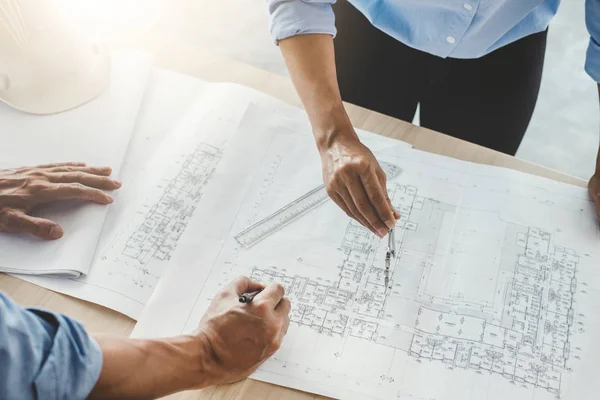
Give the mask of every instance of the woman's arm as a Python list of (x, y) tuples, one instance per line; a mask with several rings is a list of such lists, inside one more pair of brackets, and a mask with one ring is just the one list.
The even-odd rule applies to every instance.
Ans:
[(387, 192), (385, 175), (370, 150), (361, 143), (353, 128), (344, 108), (337, 82), (333, 42), (332, 36), (327, 34), (308, 34), (292, 36), (278, 42), (297, 91), (308, 113), (322, 161), (324, 181), (330, 196), (347, 214), (360, 222), (382, 238), (395, 224), (395, 220), (400, 217), (392, 208)]

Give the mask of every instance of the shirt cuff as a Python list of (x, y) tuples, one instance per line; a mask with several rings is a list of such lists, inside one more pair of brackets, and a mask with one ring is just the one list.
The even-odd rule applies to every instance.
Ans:
[(57, 318), (58, 328), (56, 332), (51, 350), (40, 371), (34, 380), (35, 389), (39, 398), (48, 399), (84, 399), (88, 397), (97, 382), (102, 368), (103, 358), (99, 344), (91, 337), (87, 333), (82, 325), (75, 321), (61, 315), (50, 313), (40, 310), (31, 309), (31, 311), (45, 319), (50, 318)]
[(269, 6), (270, 18), (270, 30), (271, 36), (275, 43), (286, 38), (298, 35), (307, 34), (328, 34), (335, 37), (336, 33), (335, 22), (335, 17), (331, 5), (336, 1), (332, 0), (330, 2), (324, 1), (312, 2), (300, 0), (290, 1), (272, 1)]
[(597, 82), (600, 83), (600, 45), (591, 37), (587, 53), (585, 68), (586, 72)]

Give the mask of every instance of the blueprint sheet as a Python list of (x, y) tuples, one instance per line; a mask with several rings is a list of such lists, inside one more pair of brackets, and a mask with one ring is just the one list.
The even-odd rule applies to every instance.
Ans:
[[(256, 102), (290, 120), (307, 127), (303, 133), (307, 138), (311, 137), (304, 112), (254, 90), (231, 84), (211, 84), (187, 77), (162, 71), (154, 71), (146, 100), (143, 105), (127, 155), (123, 173), (123, 188), (115, 193), (116, 201), (111, 207), (88, 275), (77, 279), (64, 279), (48, 277), (32, 277), (27, 280), (53, 290), (100, 304), (137, 319), (154, 290), (158, 281), (180, 241), (185, 240), (184, 234), (189, 222), (200, 205), (207, 186), (212, 183), (214, 174), (249, 104)], [(384, 139), (372, 134), (363, 133), (364, 137), (373, 137), (376, 142)], [(187, 110), (182, 118), (181, 109)]]
[[(32, 115), (15, 110), (4, 104), (0, 105), (0, 168), (11, 168), (69, 161), (84, 162), (94, 166), (109, 166), (113, 168), (113, 177), (119, 175), (144, 94), (151, 68), (151, 60), (147, 55), (134, 53), (128, 54), (113, 53), (111, 63), (111, 79), (108, 88), (99, 96), (91, 101), (72, 110), (54, 115)], [(38, 274), (61, 274), (75, 276), (88, 273), (90, 265), (109, 207), (88, 202), (62, 201), (34, 208), (35, 216), (54, 220), (64, 228), (64, 236), (58, 241), (44, 241), (31, 236), (0, 233), (0, 270), (13, 273)]]
[(233, 236), (318, 185), (322, 181), (313, 143), (300, 133), (304, 129), (255, 106), (248, 110), (233, 141), (213, 177), (220, 184), (209, 187), (166, 271), (133, 332), (133, 337), (156, 337), (193, 331), (214, 294), (236, 275), (246, 275), (263, 282), (282, 282), (292, 302), (291, 325), (280, 350), (255, 373), (252, 378), (343, 399), (501, 400), (597, 399), (600, 352), (600, 269), (600, 231), (587, 190), (505, 169), (474, 164), (417, 151), (381, 146), (375, 151), (378, 158), (403, 167), (402, 175), (388, 184), (389, 195), (402, 216), (396, 227), (397, 257), (392, 269), (392, 289), (384, 289), (384, 259), (387, 240), (378, 239), (339, 210), (333, 202), (327, 202), (249, 249), (242, 249)]

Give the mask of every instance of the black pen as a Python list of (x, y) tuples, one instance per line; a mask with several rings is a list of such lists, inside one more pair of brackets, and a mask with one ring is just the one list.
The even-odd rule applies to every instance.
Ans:
[(262, 289), (257, 291), (249, 293), (245, 293), (240, 296), (239, 297), (239, 302), (242, 303), (250, 303), (256, 295), (260, 293), (262, 290)]

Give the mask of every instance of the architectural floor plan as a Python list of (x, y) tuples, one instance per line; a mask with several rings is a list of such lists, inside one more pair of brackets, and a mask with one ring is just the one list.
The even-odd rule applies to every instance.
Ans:
[[(237, 147), (219, 163), (226, 184), (206, 192), (206, 208), (198, 209), (186, 234), (203, 241), (203, 252), (190, 245), (179, 246), (171, 259), (172, 263), (134, 331), (134, 336), (159, 336), (192, 331), (215, 293), (237, 275), (243, 274), (261, 282), (282, 282), (292, 303), (291, 324), (281, 349), (256, 372), (253, 378), (337, 398), (365, 399), (458, 400), (510, 400), (594, 399), (598, 391), (593, 372), (600, 368), (600, 325), (595, 319), (600, 303), (600, 234), (598, 221), (586, 190), (499, 168), (476, 165), (421, 152), (380, 146), (376, 157), (403, 169), (402, 175), (387, 184), (390, 198), (402, 216), (396, 227), (396, 257), (392, 266), (390, 288), (384, 285), (385, 252), (387, 244), (341, 212), (333, 202), (327, 202), (246, 250), (235, 239), (235, 235), (320, 184), (321, 174), (312, 139), (283, 120), (265, 127), (265, 113), (249, 109), (236, 135)], [(243, 149), (253, 145), (256, 152), (242, 153)], [(235, 173), (242, 161), (245, 174)], [(175, 298), (178, 308), (170, 307)]]
[[(458, 279), (456, 270), (445, 270), (442, 276), (436, 276), (435, 260), (444, 219), (454, 218), (456, 207), (419, 196), (416, 187), (396, 184), (391, 187), (390, 197), (402, 216), (397, 225), (399, 255), (393, 268), (410, 270), (413, 280), (407, 280), (404, 274), (398, 273), (392, 290), (386, 290), (383, 280), (383, 244), (370, 231), (354, 221), (350, 221), (340, 245), (341, 261), (338, 280), (327, 282), (320, 282), (301, 275), (291, 275), (275, 269), (254, 268), (250, 276), (257, 281), (282, 283), (294, 305), (291, 322), (329, 336), (360, 338), (402, 352), (420, 362), (438, 362), (450, 369), (468, 369), (481, 373), (495, 373), (514, 384), (544, 389), (559, 396), (562, 376), (569, 373), (569, 362), (572, 355), (570, 337), (577, 328), (574, 323), (574, 297), (578, 291), (576, 273), (580, 257), (576, 251), (556, 244), (551, 234), (534, 227), (527, 227), (510, 224), (506, 225), (501, 261), (494, 272), (480, 277), (469, 287), (447, 284)], [(382, 380), (394, 380), (392, 372)]]
[[(235, 134), (240, 120), (251, 101), (269, 102), (268, 97), (246, 88), (229, 84), (200, 84), (201, 89), (192, 97), (192, 103), (179, 121), (172, 121), (173, 125), (161, 126), (161, 112), (168, 100), (156, 99), (146, 111), (146, 115), (130, 143), (127, 161), (123, 168), (123, 187), (114, 194), (117, 201), (111, 205), (95, 249), (90, 255), (91, 267), (86, 275), (78, 279), (58, 279), (50, 277), (29, 277), (25, 279), (47, 288), (97, 303), (137, 319), (154, 290), (158, 281), (184, 234), (222, 158), (229, 139)], [(153, 95), (170, 94), (175, 82), (169, 79), (162, 84), (166, 88)], [(195, 82), (185, 81), (176, 85), (179, 91)], [(169, 134), (163, 130), (173, 128)]]
[(180, 168), (172, 178), (159, 187), (156, 196), (138, 209), (131, 221), (109, 249), (101, 256), (101, 260), (111, 262), (113, 266), (110, 272), (111, 276), (117, 274), (130, 279), (137, 286), (143, 288), (148, 286), (153, 290), (163, 270), (148, 267), (149, 262), (168, 262), (202, 197), (204, 187), (208, 184), (222, 155), (222, 149), (206, 143), (200, 143), (191, 153), (182, 160)]

